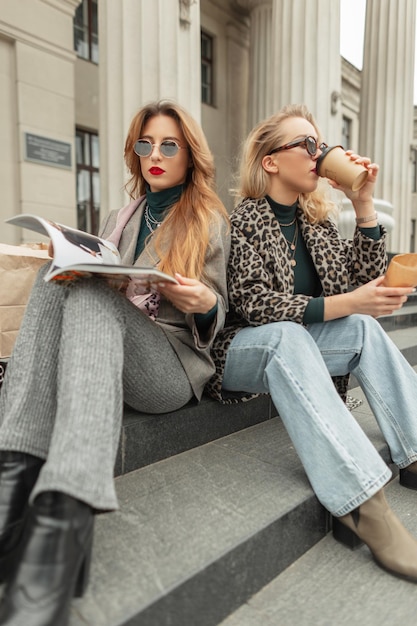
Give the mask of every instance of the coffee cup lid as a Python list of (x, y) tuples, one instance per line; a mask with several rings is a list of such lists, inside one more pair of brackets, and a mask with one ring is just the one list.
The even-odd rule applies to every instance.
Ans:
[(318, 158), (316, 162), (316, 169), (319, 173), (319, 169), (324, 158), (330, 151), (336, 148), (340, 148), (344, 149), (342, 145), (335, 145), (333, 146), (327, 146), (327, 147), (323, 149), (321, 154)]

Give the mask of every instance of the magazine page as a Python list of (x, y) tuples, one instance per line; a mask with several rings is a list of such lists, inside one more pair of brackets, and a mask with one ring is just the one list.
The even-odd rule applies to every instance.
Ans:
[(55, 268), (48, 272), (48, 276), (47, 280), (74, 280), (80, 277), (92, 275), (100, 275), (113, 281), (126, 282), (127, 279), (135, 282), (149, 290), (157, 286), (158, 282), (168, 282), (178, 284), (178, 282), (175, 278), (156, 269), (151, 267), (150, 268), (133, 266), (100, 264), (99, 265), (85, 264), (75, 264), (61, 268)]
[(94, 274), (99, 274), (106, 278), (122, 282), (130, 279), (141, 285), (146, 291), (156, 286), (158, 282), (168, 282), (177, 283), (176, 279), (154, 268), (145, 268), (122, 265), (119, 252), (116, 246), (110, 242), (88, 233), (52, 221), (41, 217), (29, 214), (23, 214), (7, 219), (5, 222), (35, 231), (50, 238), (52, 242), (54, 252), (51, 267), (45, 276), (45, 280), (67, 281)]
[(47, 236), (51, 239), (54, 253), (51, 271), (71, 265), (83, 263), (88, 264), (104, 264), (117, 265), (121, 263), (119, 252), (114, 244), (90, 234), (35, 215), (23, 214), (8, 219), (6, 222), (34, 231)]

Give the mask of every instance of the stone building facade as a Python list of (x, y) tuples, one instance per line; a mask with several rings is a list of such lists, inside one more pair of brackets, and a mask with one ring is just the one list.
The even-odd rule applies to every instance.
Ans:
[(13, 243), (34, 238), (2, 222), (8, 217), (19, 212), (31, 212), (94, 231), (106, 212), (126, 203), (123, 146), (130, 119), (141, 105), (156, 98), (172, 98), (180, 102), (201, 122), (216, 159), (218, 189), (227, 206), (232, 209), (231, 189), (242, 140), (255, 123), (289, 102), (305, 102), (316, 117), (327, 143), (341, 143), (375, 159), (382, 167), (376, 195), (392, 214), (385, 219), (392, 225), (389, 245), (392, 251), (416, 250), (417, 190), (417, 134), (414, 130), (413, 90), (416, 0), (367, 0), (363, 72), (340, 57), (340, 6), (336, 0), (0, 0), (0, 134), (3, 149), (0, 154), (0, 172), (2, 241)]

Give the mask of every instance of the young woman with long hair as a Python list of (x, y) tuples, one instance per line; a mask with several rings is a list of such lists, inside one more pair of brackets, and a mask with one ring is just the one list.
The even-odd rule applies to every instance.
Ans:
[(389, 447), (393, 461), (400, 469), (400, 484), (417, 490), (417, 375), (375, 318), (400, 309), (413, 289), (384, 287), (384, 273), (386, 268), (385, 231), (378, 223), (372, 196), (379, 167), (369, 159), (348, 152), (351, 160), (363, 164), (368, 170), (367, 183), (355, 192), (330, 180), (331, 186), (342, 191), (351, 199), (356, 215), (357, 226), (352, 240), (341, 239), (333, 218), (334, 206), (326, 192), (331, 187), (317, 175), (316, 163), (325, 146), (314, 118), (304, 105), (290, 105), (256, 126), (245, 143), (241, 166), (240, 193), (242, 199), (231, 216), (231, 249), (228, 273), (230, 314), (213, 347), (217, 371), (207, 388), (222, 402), (232, 402), (259, 393), (269, 393), (290, 436), (317, 497), (333, 516), (333, 531), (336, 538), (346, 543), (362, 541), (368, 545), (376, 562), (392, 574), (417, 582), (417, 543), (388, 506), (383, 489), (392, 474), (345, 404), (346, 382), (350, 374), (355, 375), (364, 392)]
[(152, 293), (136, 292), (133, 281), (123, 290), (101, 278), (83, 278), (68, 286), (44, 282), (42, 268), (33, 289), (6, 374), (0, 400), (0, 579), (6, 583), (0, 606), (0, 624), (10, 626), (63, 626), (67, 624), (71, 598), (82, 594), (87, 583), (95, 513), (118, 509), (113, 477), (123, 412), (123, 400), (136, 410), (157, 414), (176, 410), (195, 398), (200, 400), (205, 384), (215, 370), (209, 350), (216, 334), (223, 325), (227, 306), (226, 269), (230, 242), (227, 212), (214, 190), (214, 162), (200, 125), (180, 106), (166, 100), (144, 106), (133, 119), (127, 135), (124, 158), (131, 175), (127, 188), (133, 200), (126, 207), (107, 216), (100, 234), (117, 245), (123, 263), (159, 269), (176, 277), (177, 284), (160, 283)]

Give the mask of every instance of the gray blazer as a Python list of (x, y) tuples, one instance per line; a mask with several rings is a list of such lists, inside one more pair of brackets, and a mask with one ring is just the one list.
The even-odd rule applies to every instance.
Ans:
[[(205, 385), (215, 371), (214, 363), (210, 354), (211, 347), (216, 335), (223, 327), (227, 310), (227, 283), (226, 276), (227, 266), (230, 249), (230, 238), (229, 227), (226, 221), (222, 219), (212, 225), (211, 243), (206, 258), (205, 272), (206, 276), (205, 282), (217, 294), (217, 314), (209, 330), (202, 336), (197, 329), (193, 314), (185, 314), (178, 310), (167, 300), (161, 298), (158, 315), (156, 322), (162, 328), (175, 351), (187, 375), (196, 398), (200, 400)], [(119, 245), (119, 251), (124, 265), (132, 264), (143, 267), (154, 267), (159, 260), (151, 241), (149, 246), (141, 254), (134, 263), (134, 257), (145, 201), (139, 205), (126, 225), (122, 233)], [(118, 210), (110, 212), (101, 227), (100, 236), (104, 238), (109, 237), (116, 225)]]

